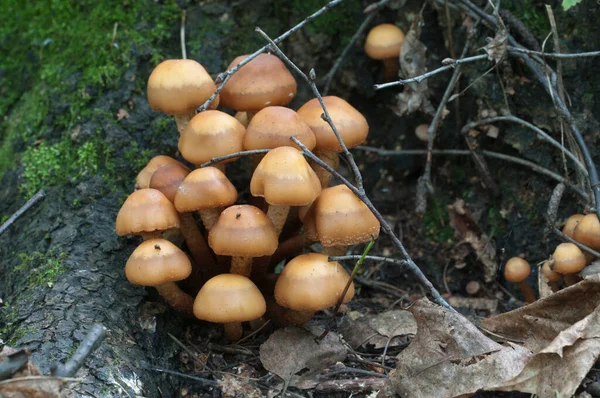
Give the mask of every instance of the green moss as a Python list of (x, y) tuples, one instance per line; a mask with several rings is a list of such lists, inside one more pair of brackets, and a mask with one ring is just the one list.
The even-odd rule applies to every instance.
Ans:
[(532, 0), (522, 0), (520, 1), (508, 2), (505, 6), (510, 12), (519, 17), (519, 18), (534, 35), (539, 41), (543, 40), (550, 31), (550, 26), (544, 4), (543, 2), (539, 2)]
[(30, 289), (32, 290), (44, 286), (51, 287), (54, 283), (67, 269), (64, 263), (67, 257), (66, 253), (50, 250), (45, 253), (36, 252), (32, 253), (21, 253), (17, 255), (20, 260), (20, 264), (13, 269), (14, 273), (25, 273), (26, 286), (25, 290)]
[(424, 230), (427, 238), (433, 241), (444, 245), (452, 243), (454, 239), (454, 232), (449, 223), (449, 215), (448, 215), (446, 203), (437, 197), (433, 197), (424, 216), (423, 220)]
[[(306, 31), (312, 34), (317, 33), (324, 34), (332, 38), (337, 38), (342, 45), (346, 44), (357, 29), (362, 17), (362, 11), (360, 2), (354, 1), (349, 1), (340, 4), (320, 16), (306, 25)], [(318, 0), (295, 0), (291, 2), (290, 11), (295, 23), (299, 22), (325, 5), (328, 1)]]
[(502, 216), (497, 208), (492, 207), (488, 210), (487, 219), (489, 233), (489, 237), (493, 238), (504, 234), (506, 230), (506, 221)]

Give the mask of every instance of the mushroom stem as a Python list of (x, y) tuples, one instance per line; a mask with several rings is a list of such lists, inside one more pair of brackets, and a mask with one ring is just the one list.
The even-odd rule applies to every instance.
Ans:
[(144, 241), (152, 239), (158, 239), (162, 238), (162, 232), (164, 231), (157, 230), (156, 231), (140, 233)]
[(310, 246), (314, 242), (307, 238), (307, 236), (302, 232), (280, 243), (275, 253), (271, 258), (270, 263), (273, 267), (280, 262), (285, 259), (294, 256), (301, 251), (306, 247)]
[(224, 326), (224, 334), (226, 338), (230, 341), (237, 341), (241, 338), (243, 334), (242, 323), (240, 322), (232, 322), (230, 323), (225, 323)]
[(290, 206), (284, 205), (280, 205), (270, 204), (267, 212), (267, 216), (273, 224), (275, 228), (277, 236), (279, 236), (287, 219), (288, 213), (289, 215)]
[(224, 174), (226, 174), (226, 163), (222, 162), (220, 162), (212, 165), (212, 167), (213, 167), (219, 170)]
[(242, 276), (250, 277), (252, 268), (252, 257), (239, 257), (233, 256), (231, 263), (230, 273), (235, 274), (244, 275)]
[(304, 311), (300, 311), (284, 308), (283, 319), (284, 325), (294, 325), (298, 326), (302, 325), (306, 323), (312, 319), (315, 313), (316, 312), (308, 310)]
[(324, 254), (330, 256), (341, 256), (345, 255), (348, 246), (340, 245), (335, 245), (337, 246), (323, 247), (322, 254)]
[(216, 223), (223, 208), (219, 207), (218, 208), (204, 209), (199, 210), (198, 212), (207, 231), (210, 231)]
[(548, 283), (552, 291), (553, 292), (557, 292), (559, 289), (559, 285), (557, 281), (549, 281)]
[(565, 286), (571, 286), (577, 283), (583, 279), (576, 274), (565, 274), (563, 278), (564, 278)]
[[(334, 169), (336, 169), (339, 165), (339, 154), (334, 151), (325, 151), (316, 153), (319, 159), (320, 159)], [(326, 170), (320, 166), (313, 163), (311, 165), (321, 184), (321, 188), (327, 188), (331, 179), (331, 174)]]
[(532, 288), (527, 284), (526, 280), (522, 280), (524, 281), (518, 282), (518, 284), (526, 301), (529, 305), (530, 304), (536, 301), (536, 298)]
[(187, 314), (192, 315), (193, 311), (194, 298), (189, 295), (179, 288), (175, 282), (169, 282), (155, 286), (156, 289), (160, 295), (171, 307), (177, 311)]
[(398, 80), (399, 58), (397, 57), (391, 58), (383, 59), (384, 71), (384, 80), (387, 82)]
[(195, 263), (202, 268), (201, 270), (195, 269), (191, 272), (214, 276), (211, 274), (216, 274), (216, 265), (211, 252), (205, 240), (197, 226), (195, 221), (191, 213), (180, 213), (180, 229), (184, 237)]
[(180, 136), (183, 132), (183, 131), (192, 118), (196, 115), (194, 111), (188, 113), (180, 115), (175, 115), (175, 119), (177, 128), (180, 134)]

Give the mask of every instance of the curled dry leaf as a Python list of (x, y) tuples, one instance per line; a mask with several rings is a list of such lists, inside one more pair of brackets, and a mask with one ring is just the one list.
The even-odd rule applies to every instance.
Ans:
[(417, 329), (416, 322), (413, 316), (409, 311), (399, 310), (391, 310), (375, 315), (367, 315), (355, 320), (349, 317), (345, 317), (338, 330), (345, 340), (352, 348), (357, 349), (362, 346), (374, 346), (375, 349), (383, 348), (387, 345), (391, 347), (403, 344), (407, 340), (400, 337), (416, 334)]
[(422, 298), (409, 308), (417, 321), (418, 329), (416, 337), (408, 347), (398, 355), (397, 369), (391, 373), (388, 382), (378, 395), (382, 397), (394, 396), (411, 397), (453, 397), (465, 394), (470, 394), (482, 389), (497, 385), (518, 375), (531, 355), (529, 351), (515, 344), (501, 345), (486, 337), (460, 314), (451, 312)]
[(505, 58), (507, 50), (507, 31), (502, 19), (495, 8), (494, 13), (499, 22), (499, 27), (494, 38), (487, 38), (488, 43), (483, 49), (487, 54), (489, 59), (495, 61), (497, 65), (498, 63)]
[(42, 376), (36, 366), (30, 361), (28, 352), (24, 351), (19, 351), (5, 345), (0, 353), (0, 386), (0, 397), (5, 398), (35, 398), (40, 397), (49, 398), (60, 397), (63, 381), (59, 378)]

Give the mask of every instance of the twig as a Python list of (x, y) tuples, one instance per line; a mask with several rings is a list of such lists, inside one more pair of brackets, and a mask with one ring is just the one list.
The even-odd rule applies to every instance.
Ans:
[(81, 383), (83, 379), (67, 377), (51, 376), (37, 375), (35, 376), (30, 376), (18, 377), (0, 381), (0, 385), (5, 385), (15, 383), (33, 381), (51, 381), (53, 380), (63, 382), (74, 382)]
[(269, 318), (267, 321), (263, 323), (260, 327), (241, 339), (236, 342), (235, 345), (242, 345), (240, 344), (247, 340), (248, 340), (252, 337), (257, 334), (268, 325), (269, 325), (271, 321)]
[(546, 213), (546, 227), (544, 232), (544, 236), (554, 228), (556, 222), (558, 211), (565, 187), (565, 183), (558, 183), (554, 189), (550, 199), (548, 205)]
[(418, 76), (413, 77), (408, 79), (401, 79), (397, 81), (386, 83), (373, 85), (375, 90), (391, 87), (399, 85), (404, 85), (408, 83), (415, 82), (419, 83), (428, 78), (435, 75), (445, 71), (453, 68), (457, 65), (471, 62), (475, 62), (488, 59), (487, 54), (479, 55), (455, 60), (450, 58), (444, 60), (442, 63), (446, 63), (446, 65)]
[(191, 356), (195, 363), (196, 362), (203, 369), (212, 373), (212, 370), (208, 368), (208, 366), (201, 360), (197, 357), (196, 353), (195, 353), (180, 341), (173, 335), (167, 331), (167, 335), (181, 348), (189, 355)]
[(379, 390), (383, 388), (387, 380), (380, 377), (370, 377), (368, 378), (338, 379), (321, 381), (315, 386), (315, 390), (331, 392), (340, 391), (347, 395), (349, 391), (359, 392), (375, 390)]
[(213, 158), (207, 162), (200, 165), (199, 168), (203, 168), (222, 161), (234, 158), (243, 157), (259, 154), (264, 154), (268, 153), (271, 149), (258, 149), (256, 150), (243, 151), (231, 154)]
[(145, 368), (152, 371), (180, 377), (196, 381), (205, 385), (218, 386), (218, 383), (215, 381), (191, 375), (165, 369), (157, 368)]
[(183, 8), (182, 13), (180, 31), (180, 37), (181, 47), (182, 59), (187, 59), (186, 45), (185, 32), (186, 14), (187, 10)]
[(83, 365), (85, 361), (100, 345), (106, 336), (106, 328), (100, 324), (94, 324), (73, 355), (65, 364), (59, 364), (52, 370), (51, 375), (57, 377), (70, 377), (76, 374), (76, 373)]
[(600, 258), (600, 253), (592, 249), (587, 246), (576, 241), (563, 233), (558, 228), (554, 227), (553, 232), (563, 239), (578, 246), (579, 248), (595, 256), (595, 257)]
[(366, 7), (363, 11), (366, 14), (371, 13), (378, 10), (386, 5), (390, 0), (381, 0), (376, 3), (371, 4)]
[[(405, 266), (407, 264), (407, 260), (375, 256), (368, 255), (364, 257), (364, 260), (376, 261), (381, 262), (385, 262), (401, 266)], [(328, 261), (337, 261), (356, 260), (360, 260), (363, 256), (361, 255), (347, 255), (343, 256), (330, 256)]]
[[(233, 74), (234, 74), (242, 67), (267, 50), (271, 44), (267, 44), (247, 57), (234, 67), (220, 74), (218, 79), (219, 85), (216, 90), (203, 105), (199, 107), (197, 111), (200, 112), (206, 110), (222, 90)], [(274, 43), (278, 43), (284, 40), (292, 34), (300, 29), (305, 25), (325, 12), (342, 2), (344, 0), (332, 0), (314, 13), (309, 16), (299, 23), (273, 40)]]
[(45, 197), (46, 195), (44, 190), (40, 190), (32, 197), (19, 209), (4, 223), (0, 227), (0, 235), (6, 231), (18, 218), (33, 206), (39, 201)]
[(383, 282), (375, 280), (371, 280), (360, 277), (356, 277), (355, 280), (358, 284), (377, 290), (381, 291), (385, 293), (399, 298), (400, 299), (407, 299), (409, 296), (407, 292), (400, 289), (390, 284)]
[(118, 28), (118, 22), (115, 22), (113, 28), (112, 38), (111, 43), (111, 47), (115, 47), (115, 42), (117, 34)]
[(600, 56), (600, 51), (585, 52), (579, 53), (573, 53), (569, 54), (563, 53), (547, 53), (538, 51), (528, 50), (528, 49), (511, 46), (507, 46), (509, 53), (518, 54), (516, 53), (524, 54), (537, 55), (542, 57), (558, 59), (565, 59), (580, 58), (593, 57)]

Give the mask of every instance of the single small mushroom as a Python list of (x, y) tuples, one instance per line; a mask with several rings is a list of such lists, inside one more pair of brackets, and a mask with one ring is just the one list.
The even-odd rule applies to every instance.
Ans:
[(566, 221), (562, 229), (563, 234), (564, 234), (573, 239), (574, 239), (574, 232), (575, 228), (579, 223), (584, 216), (583, 214), (572, 214)]
[(596, 214), (590, 213), (581, 218), (577, 224), (574, 229), (573, 235), (573, 239), (595, 250), (600, 250), (600, 223)]
[(194, 299), (179, 288), (175, 282), (183, 280), (190, 276), (192, 269), (191, 262), (183, 251), (169, 241), (162, 239), (152, 239), (145, 241), (136, 248), (127, 261), (125, 268), (126, 277), (131, 283), (144, 286), (153, 286), (171, 307), (178, 311), (188, 314), (192, 314)]
[(553, 271), (550, 267), (550, 261), (545, 261), (542, 267), (541, 266), (541, 271), (545, 276), (548, 280), (550, 286), (553, 292), (559, 291), (558, 281), (559, 283), (563, 279), (563, 275), (557, 272)]
[(570, 274), (575, 274), (584, 269), (587, 263), (586, 258), (581, 249), (572, 243), (568, 242), (559, 244), (552, 255), (549, 266), (552, 271), (565, 275)]
[(200, 290), (194, 302), (193, 310), (196, 318), (215, 323), (224, 323), (225, 338), (231, 341), (238, 341), (242, 336), (242, 326), (241, 322), (250, 321), (261, 317), (266, 312), (266, 305), (264, 297), (254, 283), (245, 276), (234, 274), (221, 274), (210, 279)]
[(535, 295), (531, 287), (527, 284), (526, 279), (530, 274), (531, 268), (528, 262), (522, 258), (518, 257), (514, 257), (509, 259), (505, 265), (504, 274), (506, 280), (510, 282), (518, 284), (527, 303), (532, 303), (536, 301)]
[(189, 168), (178, 162), (172, 164), (164, 165), (163, 167), (157, 168), (150, 178), (149, 187), (161, 191), (169, 201), (174, 202), (174, 198), (178, 188), (181, 183), (190, 172)]
[[(311, 319), (315, 312), (335, 305), (339, 300), (350, 277), (343, 267), (338, 262), (330, 262), (327, 255), (311, 253), (297, 256), (286, 264), (275, 285), (275, 300), (279, 305), (296, 311), (295, 316), (287, 315), (288, 321), (297, 325), (302, 324)], [(354, 287), (351, 283), (343, 299), (344, 303), (350, 301), (354, 295)]]
[(166, 165), (180, 163), (175, 159), (171, 157), (163, 155), (159, 155), (152, 158), (148, 163), (138, 174), (136, 178), (136, 185), (134, 189), (149, 188), (150, 180), (153, 174), (157, 169)]
[(365, 51), (370, 58), (383, 61), (384, 67), (384, 77), (385, 81), (398, 80), (399, 58), (405, 35), (403, 31), (395, 25), (391, 24), (380, 24), (370, 30), (365, 40)]
[(419, 124), (415, 129), (415, 136), (422, 142), (426, 145), (428, 144), (428, 132), (429, 126), (426, 124)]
[(272, 255), (278, 247), (278, 241), (276, 231), (272, 223), (260, 209), (250, 205), (236, 205), (227, 208), (221, 213), (217, 222), (209, 233), (208, 241), (210, 246), (217, 255), (232, 256), (231, 273), (249, 277), (252, 269), (252, 258)]
[[(172, 59), (163, 61), (154, 69), (149, 78), (147, 88), (148, 100), (152, 109), (158, 111), (175, 116), (177, 127), (180, 134), (194, 115), (196, 109), (207, 101), (216, 90), (214, 82), (202, 65), (192, 59)], [(218, 97), (211, 104), (211, 109), (218, 107)]]

